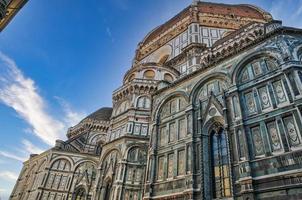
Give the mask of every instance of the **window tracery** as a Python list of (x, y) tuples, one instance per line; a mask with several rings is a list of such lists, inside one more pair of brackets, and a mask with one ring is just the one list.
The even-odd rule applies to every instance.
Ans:
[(71, 166), (69, 161), (65, 159), (60, 159), (56, 161), (55, 161), (52, 166), (51, 168), (54, 169), (64, 171), (70, 171)]
[(69, 173), (71, 169), (71, 165), (69, 161), (65, 159), (59, 159), (53, 163), (51, 169), (51, 170), (46, 183), (46, 187), (49, 188), (63, 190), (65, 190), (65, 188), (67, 184), (68, 176), (68, 171)]

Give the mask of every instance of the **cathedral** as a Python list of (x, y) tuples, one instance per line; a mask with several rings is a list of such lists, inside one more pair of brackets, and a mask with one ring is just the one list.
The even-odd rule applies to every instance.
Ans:
[(265, 200), (302, 199), (302, 30), (284, 26), (267, 12), (256, 6), (243, 4), (233, 5), (200, 1), (195, 1), (168, 21), (149, 32), (137, 46), (132, 65), (123, 77), (123, 84), (112, 93), (112, 108), (101, 108), (88, 116), (67, 131), (67, 141), (57, 140), (54, 147), (38, 155), (32, 155), (25, 163), (10, 197), (11, 200), (210, 200)]

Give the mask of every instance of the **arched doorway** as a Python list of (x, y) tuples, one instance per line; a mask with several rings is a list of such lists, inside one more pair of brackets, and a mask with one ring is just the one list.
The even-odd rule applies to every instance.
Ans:
[(227, 141), (227, 137), (223, 128), (219, 127), (220, 128), (211, 129), (210, 132), (210, 146), (211, 164), (211, 168), (212, 194), (214, 199), (224, 198), (229, 197), (231, 197), (231, 183), (229, 163), (229, 157)]

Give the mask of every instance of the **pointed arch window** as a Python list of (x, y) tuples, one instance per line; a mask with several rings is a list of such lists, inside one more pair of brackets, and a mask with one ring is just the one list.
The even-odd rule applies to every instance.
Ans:
[(221, 127), (218, 131), (214, 130), (211, 133), (211, 144), (212, 162), (213, 190), (213, 197), (215, 198), (230, 197), (231, 195), (231, 185), (230, 181), (229, 164), (229, 157), (228, 153), (226, 136), (224, 131)]

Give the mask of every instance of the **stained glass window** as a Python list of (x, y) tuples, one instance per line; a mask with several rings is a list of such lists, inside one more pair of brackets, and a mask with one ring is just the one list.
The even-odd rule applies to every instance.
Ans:
[(229, 165), (229, 159), (227, 147), (227, 143), (226, 136), (223, 129), (219, 129), (221, 130), (217, 133), (216, 131), (212, 131), (211, 136), (212, 161), (213, 189), (213, 197), (216, 198), (230, 197), (231, 195), (231, 186), (230, 182)]

